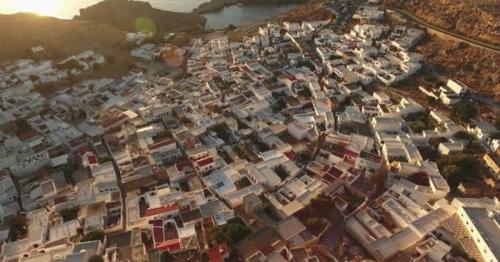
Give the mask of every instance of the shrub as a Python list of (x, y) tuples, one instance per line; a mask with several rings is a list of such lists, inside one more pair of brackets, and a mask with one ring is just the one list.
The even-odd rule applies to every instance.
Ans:
[(81, 239), (81, 242), (85, 242), (99, 240), (102, 242), (104, 239), (104, 235), (103, 231), (92, 231), (88, 233)]
[(78, 216), (79, 208), (77, 207), (73, 207), (75, 208), (68, 208), (64, 209), (59, 212), (60, 216), (62, 217), (64, 222), (65, 222), (76, 219)]
[(463, 101), (465, 102), (456, 103), (458, 104), (454, 105), (452, 111), (454, 116), (460, 120), (461, 121), (466, 122), (470, 119), (475, 117), (478, 113), (478, 109), (477, 109), (476, 105), (469, 101)]

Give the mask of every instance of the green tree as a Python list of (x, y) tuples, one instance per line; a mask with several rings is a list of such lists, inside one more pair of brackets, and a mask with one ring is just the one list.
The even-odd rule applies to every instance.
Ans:
[(458, 104), (454, 105), (452, 109), (453, 115), (461, 121), (466, 122), (470, 119), (475, 117), (478, 114), (478, 110), (475, 104), (469, 101), (463, 101), (465, 102), (456, 103)]
[(442, 173), (443, 177), (445, 177), (450, 185), (457, 186), (462, 181), (466, 179), (462, 176), (464, 175), (460, 167), (456, 165), (452, 164), (453, 165), (447, 165), (443, 167)]
[(113, 64), (117, 61), (116, 60), (114, 56), (108, 56), (107, 55), (106, 60), (109, 64)]
[(279, 176), (282, 181), (284, 181), (289, 175), (287, 171), (284, 167), (285, 166), (279, 165), (278, 165), (273, 171)]
[(41, 78), (36, 75), (30, 75), (29, 77), (32, 82), (35, 82), (39, 80)]
[(175, 257), (170, 253), (168, 252), (164, 252), (161, 254), (161, 258), (160, 261), (163, 262), (172, 262), (176, 261)]
[(325, 217), (328, 215), (329, 211), (332, 207), (332, 203), (331, 198), (323, 194), (322, 194), (311, 200), (309, 208), (312, 212), (311, 216), (315, 217), (319, 217), (320, 218)]
[(208, 243), (212, 244), (215, 242), (220, 244), (223, 243), (228, 243), (229, 245), (233, 245), (242, 240), (249, 235), (252, 231), (244, 224), (238, 220), (234, 220), (220, 227), (213, 228), (206, 232)]
[(274, 91), (272, 92), (272, 96), (274, 99), (278, 99), (284, 96), (286, 96), (284, 92), (282, 91)]
[(205, 251), (201, 256), (200, 261), (203, 262), (209, 262), (209, 257), (207, 253)]
[(64, 222), (65, 222), (76, 219), (78, 216), (79, 209), (78, 207), (75, 207), (71, 208), (67, 208), (60, 211), (59, 212), (60, 216), (62, 217)]
[(104, 239), (104, 232), (102, 231), (92, 231), (88, 233), (81, 239), (81, 242), (85, 242), (99, 240), (102, 242)]
[(416, 121), (416, 122), (411, 123), (410, 127), (414, 132), (419, 133), (425, 130), (427, 130), (427, 124), (424, 122), (420, 121)]
[(314, 234), (319, 234), (323, 228), (323, 223), (321, 218), (317, 217), (311, 217), (313, 218), (308, 218), (305, 223), (305, 226)]
[(444, 156), (437, 160), (437, 163), (441, 173), (447, 180), (451, 187), (457, 187), (460, 183), (465, 182), (473, 181), (479, 178), (483, 170), (482, 166), (480, 164), (472, 154), (464, 152), (460, 152), (458, 153), (454, 153)]
[(495, 122), (495, 126), (499, 131), (500, 129), (500, 113), (497, 113), (496, 115)]
[(475, 140), (473, 139), (475, 138), (468, 133), (469, 132), (464, 131), (461, 131), (457, 132), (454, 136), (454, 138), (459, 139), (471, 141)]
[(27, 218), (23, 215), (18, 215), (12, 222), (9, 233), (9, 239), (13, 241), (20, 240), (18, 239), (23, 239), (27, 234)]
[(287, 108), (287, 103), (284, 97), (280, 97), (273, 106), (272, 108), (274, 112), (279, 112)]
[(308, 98), (312, 97), (312, 94), (310, 88), (307, 87), (303, 89), (299, 92), (300, 95), (305, 97)]
[(237, 222), (235, 223), (230, 223), (223, 227), (223, 229), (217, 234), (216, 239), (217, 239), (219, 243), (228, 242), (232, 244), (235, 244), (242, 240), (246, 237), (251, 233), (251, 231), (248, 227), (241, 223)]
[(102, 257), (97, 255), (93, 255), (89, 260), (89, 262), (102, 262), (104, 261)]

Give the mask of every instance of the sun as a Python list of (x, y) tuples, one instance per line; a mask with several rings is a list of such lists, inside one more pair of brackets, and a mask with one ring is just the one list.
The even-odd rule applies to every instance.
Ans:
[(61, 4), (61, 0), (16, 0), (12, 2), (15, 6), (15, 10), (22, 12), (28, 12), (35, 13), (40, 15), (49, 16), (57, 16)]

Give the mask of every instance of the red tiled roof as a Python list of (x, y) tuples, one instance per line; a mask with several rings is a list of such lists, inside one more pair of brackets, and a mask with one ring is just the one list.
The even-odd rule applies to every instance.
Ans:
[(337, 180), (336, 178), (331, 175), (327, 173), (327, 175), (326, 173), (323, 177), (323, 180), (327, 182), (328, 184), (332, 184), (335, 180)]
[(341, 151), (333, 151), (330, 153), (340, 158), (343, 158), (345, 154)]
[(94, 152), (90, 147), (85, 146), (80, 148), (79, 147), (78, 151), (80, 155), (81, 156), (82, 156), (87, 152), (95, 153)]
[(151, 220), (150, 219), (149, 224), (157, 227), (163, 227), (163, 220), (161, 219), (157, 219), (155, 220)]
[(54, 199), (54, 204), (56, 204), (63, 203), (67, 201), (67, 197), (65, 196), (60, 196), (62, 197), (58, 197)]
[(195, 142), (194, 142), (190, 140), (186, 140), (185, 142), (184, 140), (184, 143), (187, 149), (192, 149), (196, 147), (196, 146)]
[(190, 166), (190, 163), (187, 161), (184, 161), (176, 163), (176, 169), (179, 171), (184, 171), (185, 168)]
[(18, 138), (22, 141), (27, 141), (32, 139), (36, 137), (37, 135), (38, 137), (38, 132), (37, 132), (33, 130), (31, 131), (25, 132), (18, 135)]
[(125, 120), (127, 117), (127, 115), (125, 114), (121, 114), (121, 115), (115, 118), (109, 120), (102, 124), (102, 126), (106, 129), (120, 122), (121, 121)]
[(429, 175), (425, 172), (419, 172), (412, 175), (408, 178), (408, 180), (418, 185), (423, 186), (429, 186)]
[(288, 151), (284, 153), (284, 154), (288, 159), (292, 161), (296, 161), (298, 157), (297, 158), (297, 154), (293, 151)]
[(208, 251), (208, 255), (209, 259), (210, 262), (222, 262), (224, 261), (224, 257), (229, 254), (229, 248), (227, 244), (228, 243), (225, 243), (215, 246)]
[(98, 160), (96, 156), (92, 155), (91, 154), (88, 158), (89, 165), (90, 164), (98, 164)]
[(345, 162), (351, 165), (355, 165), (356, 161), (356, 159), (353, 159), (349, 157), (345, 157), (344, 160)]
[(349, 156), (352, 157), (356, 157), (354, 158), (358, 157), (358, 153), (348, 150), (345, 150), (344, 154)]
[(171, 139), (166, 139), (168, 140), (160, 141), (160, 142), (149, 145), (148, 144), (148, 149), (150, 150), (154, 150), (162, 147), (165, 146), (175, 143), (175, 140)]
[(153, 230), (154, 242), (156, 243), (160, 243), (164, 241), (164, 236), (163, 227), (154, 227)]
[(329, 174), (337, 178), (341, 176), (343, 173), (343, 172), (335, 167), (331, 167), (329, 171), (328, 170), (328, 174)]
[(213, 157), (208, 157), (197, 161), (196, 164), (200, 167), (202, 167), (210, 164), (214, 162), (214, 161)]
[(272, 253), (273, 251), (274, 253), (274, 249), (271, 245), (267, 245), (260, 249), (260, 251), (266, 256)]
[(157, 248), (161, 250), (166, 250), (170, 252), (175, 252), (181, 249), (181, 245), (179, 239), (174, 239), (163, 242), (157, 245)]
[(155, 208), (149, 209), (146, 211), (144, 216), (148, 217), (151, 216), (157, 215), (159, 214), (171, 212), (178, 209), (178, 207), (176, 204), (172, 204), (172, 205)]
[(0, 170), (0, 177), (7, 176), (8, 176), (8, 174), (6, 170)]
[(337, 144), (340, 146), (345, 148), (346, 147), (350, 144), (346, 142), (338, 142)]

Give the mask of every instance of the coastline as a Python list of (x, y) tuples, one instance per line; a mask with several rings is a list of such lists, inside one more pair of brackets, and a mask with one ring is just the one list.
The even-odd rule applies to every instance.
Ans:
[(279, 5), (298, 4), (302, 4), (307, 2), (307, 0), (211, 0), (211, 1), (203, 3), (193, 10), (192, 13), (202, 14), (206, 14), (223, 10), (226, 7), (232, 6), (237, 4), (250, 5)]

